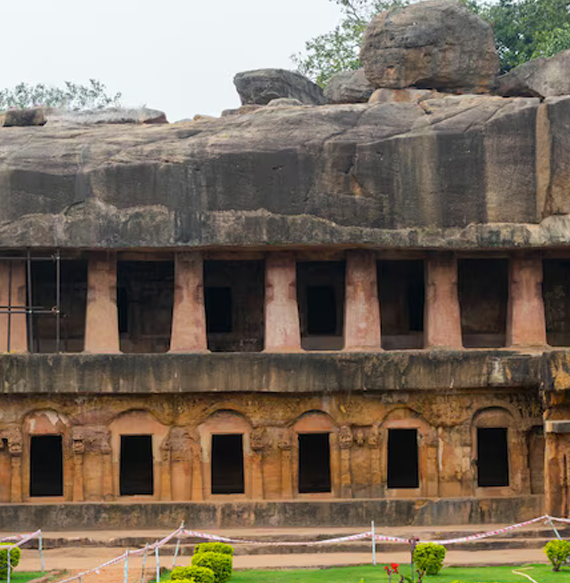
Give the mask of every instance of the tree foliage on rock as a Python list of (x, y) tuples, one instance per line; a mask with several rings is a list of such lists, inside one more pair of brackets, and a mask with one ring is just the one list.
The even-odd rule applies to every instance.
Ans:
[[(501, 63), (501, 71), (505, 72), (533, 58), (550, 56), (562, 50), (570, 48), (570, 0), (500, 0), (496, 3), (479, 0), (460, 0), (493, 27)], [(342, 70), (356, 69), (360, 67), (359, 50), (364, 30), (374, 15), (392, 8), (408, 5), (415, 0), (330, 0), (339, 5), (343, 15), (341, 23), (332, 31), (318, 36), (306, 42), (305, 51), (292, 57), (299, 71), (312, 79), (320, 85), (325, 86), (331, 76)]]
[(5, 110), (11, 108), (24, 109), (39, 106), (77, 111), (91, 109), (102, 109), (106, 107), (120, 105), (121, 94), (108, 95), (104, 84), (94, 79), (90, 79), (87, 85), (76, 84), (68, 81), (64, 82), (64, 87), (51, 86), (43, 84), (30, 85), (22, 82), (11, 89), (0, 90), (0, 110)]

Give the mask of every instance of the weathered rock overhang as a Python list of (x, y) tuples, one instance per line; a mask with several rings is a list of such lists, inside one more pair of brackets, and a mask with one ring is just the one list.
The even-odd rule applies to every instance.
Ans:
[(477, 351), (411, 351), (376, 353), (333, 353), (271, 354), (259, 353), (94, 355), (80, 354), (43, 355), (39, 354), (0, 355), (0, 376), (3, 380), (2, 394), (150, 394), (234, 392), (304, 394), (344, 392), (355, 393), (370, 393), (388, 391), (451, 391), (486, 389), (510, 389), (537, 391), (541, 383), (541, 355), (493, 350)]
[(247, 247), (338, 245), (405, 249), (499, 249), (565, 247), (570, 241), (568, 189), (570, 97), (545, 100), (466, 95), (422, 102), (276, 108), (215, 120), (146, 127), (96, 126), (52, 126), (2, 129), (0, 136), (0, 248), (42, 247), (128, 249), (132, 248)]

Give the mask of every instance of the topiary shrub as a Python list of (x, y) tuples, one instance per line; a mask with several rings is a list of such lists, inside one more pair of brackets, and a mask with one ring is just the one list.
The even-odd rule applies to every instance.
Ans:
[(561, 566), (565, 563), (570, 556), (570, 541), (562, 540), (551, 540), (544, 546), (543, 550), (552, 564), (552, 571), (558, 572)]
[(216, 583), (216, 579), (214, 571), (210, 568), (197, 566), (187, 566), (185, 567), (175, 567), (171, 574), (171, 581), (175, 581), (178, 583), (185, 583), (190, 580), (194, 583)]
[(222, 553), (223, 554), (234, 555), (234, 548), (230, 545), (225, 543), (219, 542), (206, 542), (198, 544), (195, 548), (194, 554), (206, 552)]
[(232, 577), (232, 559), (231, 555), (221, 553), (205, 552), (197, 553), (192, 556), (192, 566), (202, 567), (206, 567), (212, 570), (215, 575), (215, 583), (225, 583)]
[(14, 547), (10, 550), (6, 548), (2, 549), (1, 547), (4, 546), (10, 545), (13, 543), (0, 543), (0, 575), (0, 579), (7, 579), (8, 573), (8, 550), (10, 553), (10, 562), (11, 572), (19, 563), (21, 555), (21, 551), (19, 547)]
[(419, 571), (430, 576), (437, 575), (443, 567), (444, 561), (446, 554), (446, 550), (444, 546), (434, 543), (420, 543), (416, 545), (413, 556), (415, 564)]

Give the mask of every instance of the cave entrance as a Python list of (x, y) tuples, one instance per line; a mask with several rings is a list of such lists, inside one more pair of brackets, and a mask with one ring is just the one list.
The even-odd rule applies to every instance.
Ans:
[(63, 460), (62, 435), (47, 435), (45, 436), (32, 436), (30, 443), (30, 497), (63, 496)]
[(464, 259), (458, 261), (458, 289), (461, 314), (461, 322), (463, 345), (467, 348), (487, 347), (491, 348), (504, 346), (506, 341), (506, 329), (508, 298), (509, 274), (509, 262), (505, 259)]
[(419, 488), (418, 440), (417, 429), (388, 429), (388, 488)]
[(221, 435), (212, 435), (211, 470), (211, 490), (212, 494), (241, 494), (245, 493), (244, 470), (243, 439), (242, 434), (225, 434)]
[(154, 489), (153, 457), (152, 446), (152, 435), (121, 435), (121, 441), (120, 464), (120, 496), (146, 495), (153, 495)]
[(299, 460), (298, 485), (300, 493), (322, 493), (331, 492), (330, 446), (329, 433), (311, 433), (309, 434), (299, 434), (298, 438), (299, 452)]
[(345, 262), (301, 262), (297, 264), (298, 300), (300, 315), (302, 349), (309, 350), (339, 350), (343, 348), (343, 328), (345, 284)]
[(490, 487), (509, 486), (509, 480), (507, 428), (477, 428), (477, 451), (478, 483), (478, 487)]

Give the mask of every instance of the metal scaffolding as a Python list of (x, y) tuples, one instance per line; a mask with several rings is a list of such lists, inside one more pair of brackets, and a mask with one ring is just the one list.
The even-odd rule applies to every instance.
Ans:
[[(55, 330), (56, 353), (60, 352), (61, 295), (61, 256), (59, 248), (49, 256), (33, 256), (29, 248), (25, 255), (15, 256), (0, 256), (0, 261), (8, 262), (8, 282), (7, 305), (0, 305), (0, 314), (7, 314), (6, 330), (7, 334), (6, 349), (9, 354), (11, 350), (12, 316), (18, 314), (25, 314), (27, 319), (28, 352), (34, 353), (34, 334), (33, 317), (37, 315), (53, 315), (56, 321)], [(33, 262), (55, 262), (55, 288), (56, 292), (55, 305), (51, 307), (33, 306), (32, 281), (32, 266)], [(27, 299), (25, 305), (13, 305), (12, 298), (13, 266), (15, 262), (26, 262), (26, 277)]]

